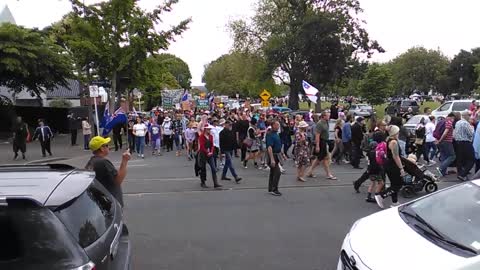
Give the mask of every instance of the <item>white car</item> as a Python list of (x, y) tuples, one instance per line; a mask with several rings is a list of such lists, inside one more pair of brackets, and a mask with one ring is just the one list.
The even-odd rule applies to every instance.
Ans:
[(471, 270), (480, 270), (480, 180), (470, 181), (428, 195), (406, 204), (376, 213), (361, 219), (354, 223), (343, 243), (338, 264), (337, 270)]
[(473, 100), (469, 99), (471, 100), (457, 100), (447, 101), (436, 109), (432, 111), (432, 115), (436, 117), (437, 118), (446, 118), (450, 112), (461, 112), (467, 110), (469, 110), (469, 108)]

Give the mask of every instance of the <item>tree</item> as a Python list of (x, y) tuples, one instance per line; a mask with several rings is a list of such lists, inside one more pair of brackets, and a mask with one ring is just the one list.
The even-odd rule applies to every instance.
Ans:
[(477, 48), (470, 51), (461, 50), (452, 60), (449, 66), (447, 71), (448, 77), (448, 84), (449, 90), (451, 90), (444, 94), (447, 94), (455, 93), (468, 94), (477, 86), (478, 73), (475, 72), (475, 65), (480, 63), (480, 48)]
[(243, 21), (236, 21), (230, 24), (234, 42), (234, 49), (244, 51), (258, 51), (265, 55), (272, 71), (279, 69), (288, 76), (275, 76), (290, 87), (289, 108), (298, 109), (298, 94), (303, 92), (301, 84), (302, 80), (308, 80), (317, 86), (320, 91), (324, 91), (343, 76), (346, 67), (361, 54), (369, 56), (375, 51), (384, 51), (376, 41), (371, 41), (358, 16), (362, 11), (358, 0), (259, 0), (258, 7), (250, 25)]
[(274, 96), (279, 93), (266, 62), (263, 58), (256, 54), (243, 52), (237, 52), (225, 55), (206, 65), (203, 77), (203, 81), (208, 89), (217, 93), (230, 96), (234, 96), (238, 93), (243, 96), (248, 97), (258, 97), (262, 89), (268, 89)]
[[(142, 73), (141, 69), (148, 55), (153, 55), (162, 50), (166, 50), (173, 39), (187, 29), (190, 19), (184, 20), (177, 25), (166, 31), (158, 31), (155, 26), (162, 22), (161, 15), (172, 10), (172, 6), (179, 0), (167, 0), (164, 5), (159, 6), (150, 12), (145, 11), (139, 7), (137, 0), (111, 0), (92, 5), (84, 6), (80, 0), (71, 0), (73, 9), (72, 17), (80, 19), (87, 24), (86, 28), (91, 30), (92, 35), (81, 36), (90, 42), (78, 45), (82, 48), (92, 46), (91, 50), (97, 53), (91, 66), (100, 78), (109, 78), (112, 82), (110, 93), (110, 99), (114, 101), (117, 96), (117, 87), (122, 78), (128, 77), (128, 82), (135, 82)], [(121, 88), (131, 87), (134, 85), (122, 85)], [(113, 110), (114, 102), (110, 102), (111, 109)], [(71, 32), (78, 28), (72, 28)]]
[(191, 89), (191, 82), (192, 76), (188, 64), (178, 57), (174, 55), (170, 54), (162, 53), (164, 54), (155, 55), (154, 58), (158, 61), (167, 69), (170, 74), (174, 76), (181, 88), (186, 89)]
[(446, 74), (449, 63), (449, 59), (438, 50), (428, 50), (422, 47), (413, 47), (408, 50), (394, 59), (388, 64), (392, 72), (394, 80), (394, 87), (397, 94), (406, 95), (410, 95), (415, 89), (425, 93), (431, 90), (437, 91), (442, 89), (443, 81), (446, 81)]
[(30, 92), (32, 96), (44, 93), (46, 89), (53, 89), (58, 85), (67, 86), (67, 79), (73, 77), (70, 58), (64, 54), (62, 48), (56, 45), (48, 39), (45, 34), (35, 29), (33, 30), (11, 24), (5, 23), (0, 25), (0, 65), (0, 86), (5, 86), (17, 93), (25, 89)]
[(381, 65), (377, 64), (373, 64), (369, 66), (364, 78), (359, 82), (359, 91), (361, 96), (366, 99), (369, 104), (375, 105), (379, 105), (384, 103), (386, 98), (390, 97), (393, 93), (393, 89), (392, 74), (388, 67), (385, 64)]
[(71, 108), (72, 106), (71, 100), (70, 102), (69, 100), (62, 98), (58, 98), (53, 100), (49, 102), (50, 107), (57, 108)]

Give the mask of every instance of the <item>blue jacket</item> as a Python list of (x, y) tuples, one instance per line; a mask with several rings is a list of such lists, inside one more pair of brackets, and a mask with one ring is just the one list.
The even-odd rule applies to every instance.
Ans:
[(351, 125), (351, 123), (349, 122), (347, 122), (342, 129), (342, 142), (350, 142), (352, 138)]

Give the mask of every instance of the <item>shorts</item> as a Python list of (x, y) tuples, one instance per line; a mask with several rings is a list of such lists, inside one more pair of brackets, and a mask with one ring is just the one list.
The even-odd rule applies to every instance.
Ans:
[(381, 182), (385, 180), (383, 178), (382, 175), (374, 174), (373, 175), (369, 175), (370, 180), (374, 182)]
[[(323, 160), (328, 157), (328, 151), (327, 146), (328, 148), (327, 141), (323, 140), (320, 140), (319, 147), (320, 145), (320, 150), (317, 154), (316, 152), (314, 153), (315, 157), (319, 160)], [(314, 147), (314, 152), (315, 150), (315, 145)]]

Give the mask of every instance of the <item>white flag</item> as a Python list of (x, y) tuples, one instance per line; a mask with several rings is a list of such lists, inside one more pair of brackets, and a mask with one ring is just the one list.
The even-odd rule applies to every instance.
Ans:
[(307, 82), (306, 81), (302, 81), (302, 85), (305, 93), (306, 95), (312, 102), (316, 104), (317, 102), (317, 93), (320, 91), (314, 87)]

